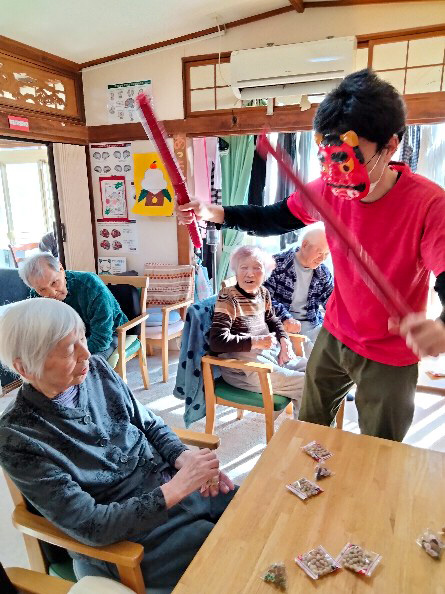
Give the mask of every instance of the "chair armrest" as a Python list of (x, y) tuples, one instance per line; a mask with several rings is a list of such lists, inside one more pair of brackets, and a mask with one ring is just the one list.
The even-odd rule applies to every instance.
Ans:
[(64, 533), (43, 517), (32, 513), (27, 510), (24, 504), (18, 504), (14, 510), (12, 516), (12, 523), (19, 531), (30, 536), (51, 544), (97, 559), (115, 564), (121, 566), (134, 568), (138, 567), (142, 559), (144, 552), (143, 546), (137, 543), (124, 541), (105, 546), (95, 547), (83, 544), (75, 540)]
[(190, 299), (185, 301), (170, 305), (161, 307), (161, 310), (167, 312), (173, 311), (181, 308), (190, 306), (193, 302), (194, 301)]
[(308, 341), (308, 337), (304, 335), (291, 333), (287, 333), (290, 339), (291, 340), (300, 343), (304, 343)]
[(116, 332), (118, 333), (122, 333), (138, 325), (149, 317), (149, 313), (145, 313), (116, 328)]
[(74, 582), (56, 577), (51, 576), (32, 570), (17, 567), (5, 568), (7, 576), (19, 591), (29, 594), (46, 594), (50, 592), (52, 594), (67, 594), (74, 585)]
[(249, 371), (256, 371), (262, 373), (268, 373), (272, 372), (273, 368), (272, 364), (267, 364), (251, 361), (245, 361), (237, 359), (228, 359), (220, 358), (208, 355), (204, 355), (201, 360), (210, 364), (211, 365), (216, 365), (221, 367), (225, 367), (244, 370)]
[(207, 448), (212, 450), (218, 448), (220, 444), (220, 439), (218, 436), (211, 434), (207, 434), (185, 429), (172, 429), (184, 444), (196, 446), (202, 448)]

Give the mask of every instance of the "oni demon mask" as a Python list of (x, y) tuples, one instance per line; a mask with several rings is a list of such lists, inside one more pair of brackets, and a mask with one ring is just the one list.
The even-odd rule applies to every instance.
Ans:
[(318, 155), (321, 166), (321, 177), (330, 188), (333, 194), (339, 197), (350, 200), (359, 200), (365, 197), (370, 191), (370, 181), (364, 158), (359, 146), (357, 134), (352, 130), (342, 134), (328, 134), (324, 136), (316, 134), (315, 139), (319, 147)]

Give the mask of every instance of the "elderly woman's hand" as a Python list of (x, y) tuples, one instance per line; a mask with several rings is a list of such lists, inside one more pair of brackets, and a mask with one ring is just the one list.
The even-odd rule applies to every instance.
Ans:
[(185, 452), (178, 457), (176, 467), (180, 467), (176, 475), (168, 482), (161, 486), (168, 509), (199, 488), (208, 481), (219, 475), (219, 462), (215, 454), (208, 449), (202, 449), (198, 451), (190, 451), (184, 456)]
[(280, 338), (280, 351), (278, 357), (278, 361), (279, 365), (284, 365), (290, 361), (296, 358), (292, 345), (289, 339), (285, 338)]
[(270, 334), (266, 335), (252, 336), (251, 341), (251, 346), (252, 350), (262, 350), (271, 349), (277, 342), (275, 334)]
[(203, 497), (212, 496), (217, 496), (220, 492), (226, 494), (230, 491), (234, 489), (234, 484), (228, 476), (224, 473), (220, 471), (217, 483), (216, 481), (215, 481), (208, 485), (204, 485), (201, 489), (201, 493)]

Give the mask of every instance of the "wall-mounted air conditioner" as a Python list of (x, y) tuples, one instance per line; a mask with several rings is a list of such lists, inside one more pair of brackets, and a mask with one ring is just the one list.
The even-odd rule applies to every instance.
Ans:
[(336, 86), (348, 74), (355, 70), (356, 37), (341, 37), (309, 42), (234, 51), (230, 58), (232, 88), (237, 98), (244, 100), (270, 98), (293, 95), (297, 96), (324, 95)]

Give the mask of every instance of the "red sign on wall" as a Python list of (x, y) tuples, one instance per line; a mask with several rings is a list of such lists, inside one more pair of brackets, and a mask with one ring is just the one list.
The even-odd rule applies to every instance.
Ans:
[(8, 115), (9, 127), (10, 129), (24, 131), (29, 131), (29, 121), (27, 118), (16, 116)]

